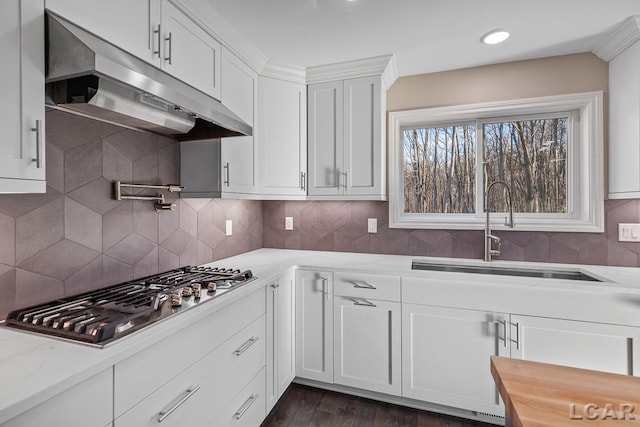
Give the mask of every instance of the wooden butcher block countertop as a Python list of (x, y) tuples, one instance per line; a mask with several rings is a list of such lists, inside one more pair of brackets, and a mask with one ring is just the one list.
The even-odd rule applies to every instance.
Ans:
[(640, 377), (621, 375), (522, 360), (491, 356), (491, 372), (505, 404), (506, 414), (513, 427), (613, 426), (640, 425)]

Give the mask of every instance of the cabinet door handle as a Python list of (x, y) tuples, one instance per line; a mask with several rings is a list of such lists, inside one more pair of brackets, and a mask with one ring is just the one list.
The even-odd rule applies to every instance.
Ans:
[(302, 191), (305, 191), (306, 187), (306, 174), (305, 172), (301, 172), (300, 181), (300, 187)]
[[(507, 346), (507, 323), (506, 318), (505, 320), (499, 321), (491, 321), (490, 323), (497, 325), (501, 325), (503, 326), (504, 336), (503, 341), (505, 349)], [(498, 332), (498, 337), (496, 338), (500, 339), (499, 334)]]
[(170, 31), (168, 37), (165, 37), (165, 41), (168, 41), (168, 56), (165, 57), (165, 61), (168, 61), (169, 64), (172, 65), (172, 34)]
[(241, 418), (244, 414), (257, 399), (260, 395), (256, 393), (250, 396), (238, 410), (235, 414), (235, 416), (236, 420), (240, 420)]
[(361, 298), (351, 298), (351, 299), (354, 303), (354, 305), (372, 307), (377, 307), (377, 305), (365, 299)]
[(198, 385), (199, 386), (191, 387), (186, 390), (186, 394), (175, 404), (168, 410), (159, 412), (157, 421), (158, 423), (162, 422), (177, 409), (182, 405), (197, 392), (202, 388)]
[(223, 182), (228, 188), (229, 186), (230, 181), (229, 176), (230, 176), (229, 171), (230, 167), (228, 162), (227, 161), (223, 167), (225, 170), (225, 179)]
[(275, 283), (270, 286), (274, 289), (275, 289), (279, 287), (280, 285), (276, 283)]
[(35, 162), (38, 169), (42, 167), (41, 155), (42, 145), (41, 139), (42, 133), (42, 124), (41, 120), (36, 120), (36, 124), (35, 128), (31, 128), (31, 132), (32, 131), (36, 133), (36, 157), (32, 159), (32, 162)]
[(237, 349), (232, 353), (236, 355), (236, 356), (240, 356), (253, 345), (259, 340), (259, 337), (252, 337), (244, 343)]
[(341, 173), (344, 175), (344, 188), (346, 192), (348, 188), (347, 182), (348, 178), (348, 171), (345, 171)]
[(377, 289), (376, 287), (367, 283), (363, 281), (351, 281), (351, 284), (352, 282), (354, 288), (366, 289), (370, 289), (374, 290)]
[[(321, 280), (323, 284), (322, 287), (322, 291), (325, 295), (328, 300), (329, 298), (328, 283), (328, 279), (323, 277)], [(326, 291), (325, 289), (326, 287)]]
[(516, 329), (516, 339), (515, 341), (516, 345), (516, 349), (518, 350), (520, 349), (519, 328), (519, 323), (517, 322), (515, 323)]
[[(153, 51), (153, 55), (157, 55), (158, 58), (161, 58), (160, 48), (161, 44), (161, 26), (162, 25), (158, 24), (156, 29), (153, 30), (153, 34), (158, 36), (157, 37), (157, 50), (152, 47)], [(152, 43), (153, 45), (153, 40)]]

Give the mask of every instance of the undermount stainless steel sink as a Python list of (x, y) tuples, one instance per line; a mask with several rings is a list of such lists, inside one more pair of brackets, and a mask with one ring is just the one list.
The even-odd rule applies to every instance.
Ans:
[(484, 266), (458, 265), (426, 262), (415, 260), (412, 263), (412, 270), (425, 270), (451, 272), (514, 276), (558, 279), (579, 280), (584, 281), (601, 282), (601, 280), (576, 270), (548, 270), (525, 268), (513, 268), (493, 266)]

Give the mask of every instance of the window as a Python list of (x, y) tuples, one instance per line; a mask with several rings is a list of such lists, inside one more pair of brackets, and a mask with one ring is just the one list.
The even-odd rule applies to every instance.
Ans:
[[(604, 222), (602, 92), (493, 103), (406, 111), (389, 113), (390, 173), (390, 226), (398, 228), (434, 228), (471, 229), (484, 227), (486, 201), (491, 212), (505, 212), (508, 208), (506, 192), (503, 186), (496, 187), (485, 202), (485, 189), (494, 181), (504, 181), (511, 189), (516, 230), (574, 231), (603, 232)], [(503, 215), (491, 214), (492, 227), (499, 227)]]

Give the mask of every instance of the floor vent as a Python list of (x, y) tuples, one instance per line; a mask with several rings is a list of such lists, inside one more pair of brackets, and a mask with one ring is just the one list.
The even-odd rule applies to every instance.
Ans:
[(478, 417), (482, 417), (490, 420), (503, 421), (505, 420), (505, 417), (503, 416), (487, 413), (475, 411), (475, 413)]

